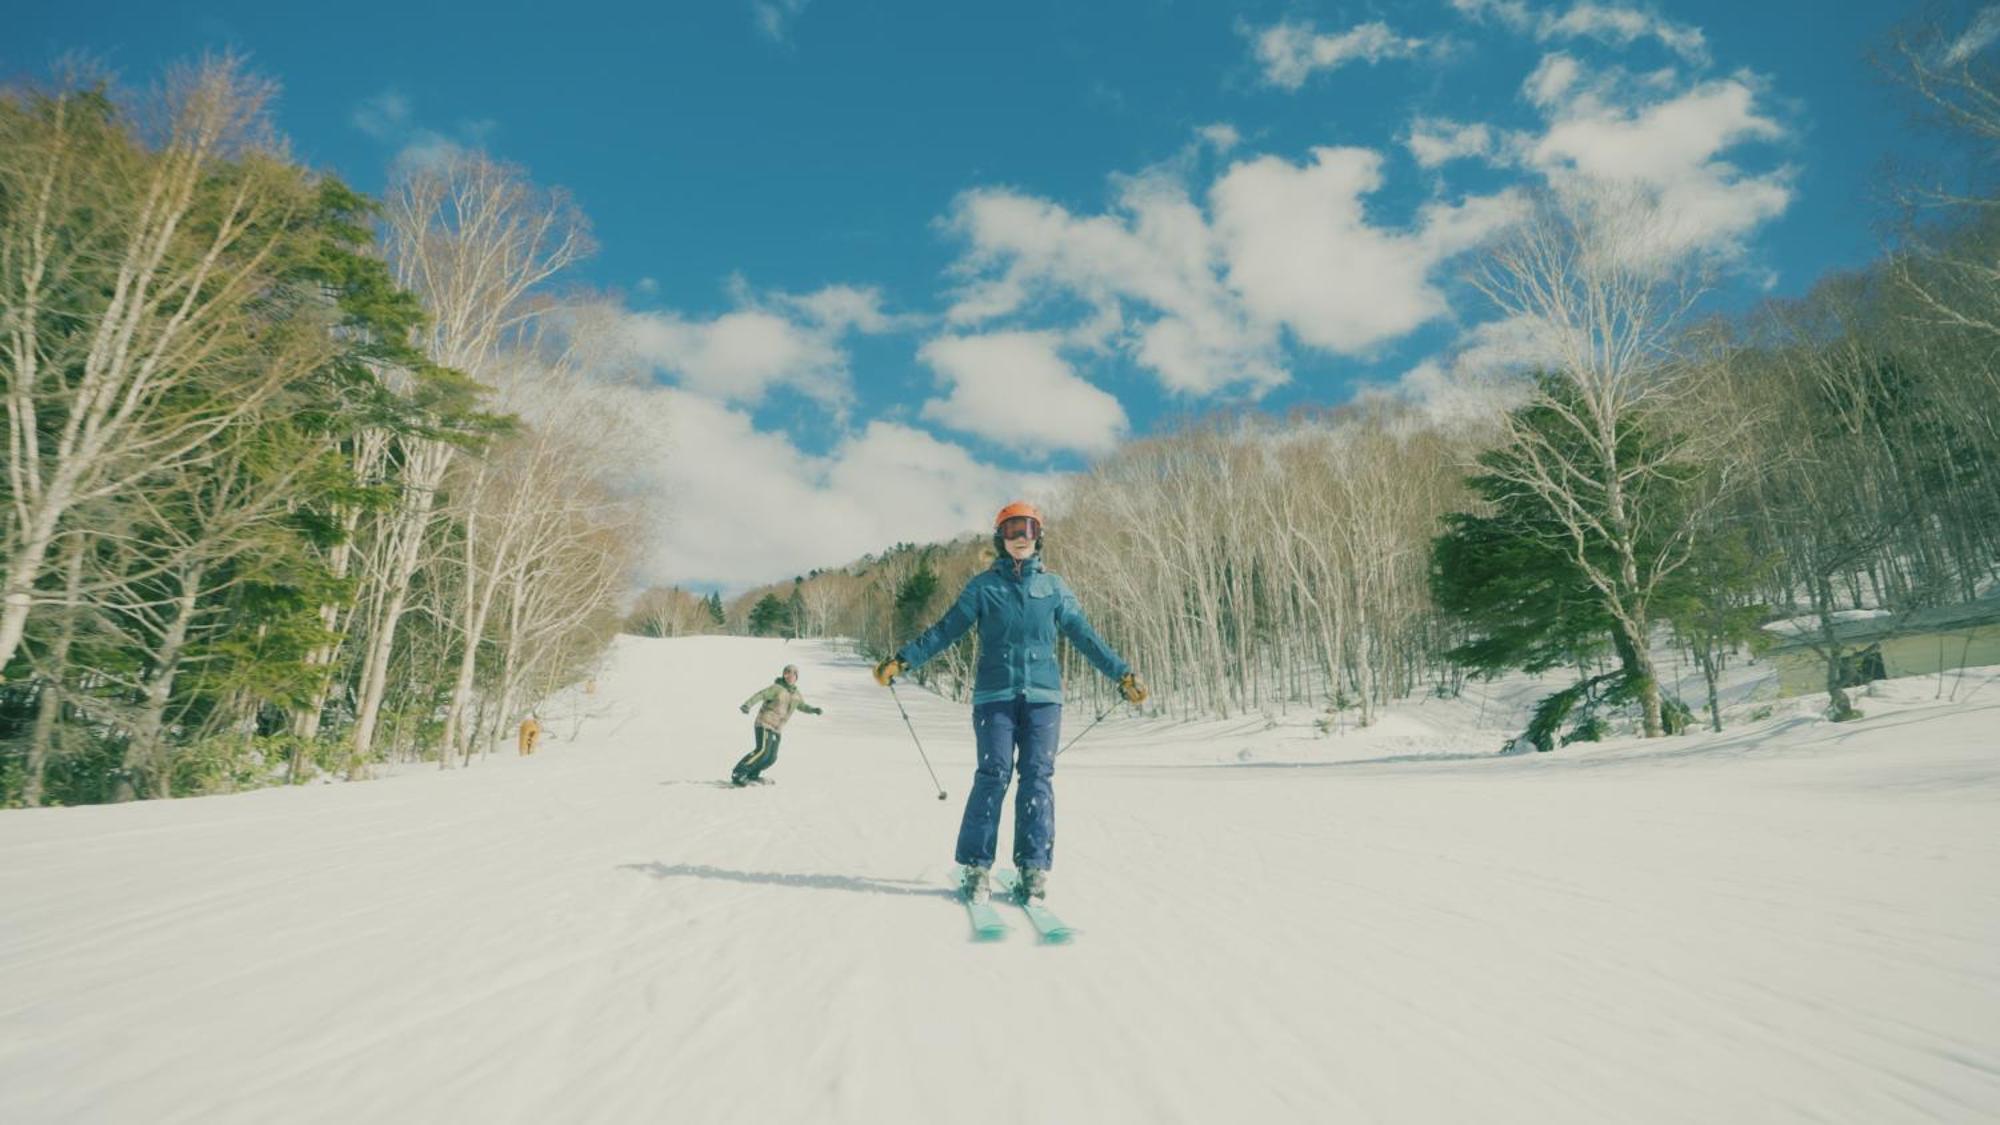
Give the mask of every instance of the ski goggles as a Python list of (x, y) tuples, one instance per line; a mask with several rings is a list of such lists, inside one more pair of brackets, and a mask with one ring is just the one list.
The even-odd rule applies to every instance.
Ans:
[(1038, 520), (1027, 516), (1015, 516), (1002, 521), (998, 527), (998, 533), (1003, 540), (1028, 539), (1041, 539), (1041, 526)]

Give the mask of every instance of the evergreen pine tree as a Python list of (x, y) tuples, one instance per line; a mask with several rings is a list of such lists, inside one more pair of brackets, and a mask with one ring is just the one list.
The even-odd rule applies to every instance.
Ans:
[[(1553, 724), (1569, 713), (1569, 698), (1581, 695), (1589, 704), (1579, 716), (1580, 725), (1597, 729), (1591, 707), (1639, 698), (1644, 674), (1632, 641), (1618, 625), (1606, 597), (1578, 560), (1574, 530), (1535, 492), (1519, 487), (1518, 453), (1504, 447), (1479, 455), (1482, 471), (1468, 478), (1468, 487), (1485, 502), (1485, 513), (1456, 513), (1446, 519), (1446, 531), (1433, 542), (1431, 588), (1438, 607), (1468, 630), (1470, 637), (1446, 655), (1465, 667), (1489, 673), (1517, 667), (1533, 673), (1565, 665), (1575, 666), (1585, 683), (1564, 691), (1561, 706), (1544, 709), (1550, 718), (1537, 742), (1544, 750), (1553, 745)], [(1573, 422), (1576, 410), (1563, 380), (1543, 378), (1547, 398), (1516, 409), (1514, 422), (1553, 448), (1583, 440)], [(1691, 464), (1628, 483), (1625, 500), (1635, 510), (1643, 506), (1657, 517), (1665, 505), (1684, 511), (1699, 482), (1699, 470)], [(1658, 436), (1635, 420), (1620, 429), (1620, 464), (1645, 462)], [(1699, 598), (1690, 585), (1699, 568), (1684, 568), (1655, 590), (1660, 611)], [(1609, 542), (1586, 541), (1584, 548), (1598, 574), (1617, 573)], [(1615, 682), (1601, 692), (1591, 665), (1609, 649), (1622, 669)], [(1662, 701), (1668, 732), (1685, 725), (1688, 711), (1677, 701)], [(1636, 546), (1643, 556), (1656, 556), (1665, 545), (1641, 538)], [(1645, 526), (1668, 527), (1672, 521), (1653, 517)], [(1585, 499), (1599, 494), (1578, 490)]]
[(785, 603), (772, 594), (766, 594), (754, 605), (749, 618), (750, 633), (757, 636), (773, 635), (784, 631), (788, 625)]
[(895, 639), (899, 642), (907, 640), (915, 635), (928, 615), (930, 604), (938, 589), (938, 576), (931, 570), (927, 553), (919, 562), (918, 567), (898, 585), (894, 599), (895, 621)]

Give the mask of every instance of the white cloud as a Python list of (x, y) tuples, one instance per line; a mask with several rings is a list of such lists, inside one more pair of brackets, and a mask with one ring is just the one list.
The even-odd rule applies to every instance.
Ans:
[(388, 90), (360, 104), (350, 115), (350, 123), (369, 136), (385, 140), (394, 138), (407, 128), (410, 116), (410, 106), (407, 97), (393, 90)]
[(1739, 165), (1743, 149), (1788, 141), (1793, 132), (1761, 105), (1763, 81), (1746, 71), (1724, 78), (1690, 82), (1672, 68), (1635, 74), (1621, 67), (1589, 68), (1567, 53), (1551, 52), (1522, 84), (1522, 96), (1540, 110), (1546, 123), (1542, 132), (1507, 132), (1496, 136), (1492, 162), (1540, 174), (1557, 192), (1603, 198), (1608, 194), (1649, 210), (1638, 235), (1622, 240), (1631, 254), (1664, 259), (1691, 252), (1739, 258), (1747, 235), (1790, 207), (1796, 170), (1783, 162), (1759, 172)]
[(1373, 389), (1358, 396), (1391, 398), (1415, 405), (1430, 424), (1454, 430), (1490, 424), (1520, 401), (1527, 383), (1523, 374), (1558, 361), (1547, 345), (1549, 334), (1530, 318), (1514, 318), (1481, 324), (1465, 332), (1446, 354), (1426, 359), (1404, 374), (1392, 387)]
[[(1015, 496), (1047, 496), (1059, 478), (1045, 474), (1010, 472), (981, 462), (961, 447), (902, 425), (879, 421), (841, 437), (821, 454), (804, 453), (785, 433), (758, 430), (749, 410), (690, 389), (632, 377), (615, 353), (598, 355), (582, 370), (556, 370), (527, 357), (490, 374), (497, 406), (584, 443), (575, 453), (601, 466), (609, 486), (640, 504), (645, 526), (638, 580), (647, 584), (716, 584), (735, 590), (853, 559), (895, 542), (946, 539), (988, 526), (992, 511)], [(624, 324), (631, 314), (615, 306), (597, 305), (576, 310), (581, 323), (557, 326), (576, 329), (586, 348), (597, 339), (598, 318)]]
[(1342, 354), (1362, 354), (1448, 311), (1432, 276), (1446, 260), (1479, 244), (1518, 213), (1512, 192), (1426, 206), (1406, 229), (1385, 228), (1369, 221), (1363, 200), (1382, 185), (1380, 155), (1365, 149), (1326, 149), (1301, 166), (1271, 155), (1235, 162), (1208, 188), (1205, 211), (1179, 177), (1159, 171), (1117, 180), (1115, 206), (1106, 214), (1081, 217), (1054, 203), (1001, 188), (968, 192), (958, 200), (950, 224), (969, 244), (955, 269), (963, 279), (946, 321), (964, 327), (1010, 319), (1045, 328), (1051, 310), (1081, 304), (1089, 314), (1065, 333), (1064, 348), (1118, 348), (1176, 393), (1204, 396), (1240, 386), (1257, 395), (1288, 380), (1280, 346), (1284, 330), (1306, 346)]
[(1359, 148), (1318, 148), (1304, 167), (1270, 156), (1235, 164), (1211, 190), (1217, 236), (1223, 244), (1229, 282), (1259, 320), (1283, 324), (1305, 344), (1340, 354), (1359, 354), (1447, 312), (1445, 297), (1429, 280), (1440, 261), (1471, 248), (1514, 217), (1517, 207), (1511, 195), (1474, 198), (1459, 206), (1433, 204), (1424, 208), (1414, 229), (1399, 232), (1370, 225), (1362, 201), (1382, 186), (1380, 154)]
[(1527, 30), (1534, 25), (1534, 17), (1524, 0), (1451, 0), (1452, 7), (1468, 17), (1483, 21), (1489, 17), (1517, 30)]
[(1356, 399), (1398, 401), (1415, 406), (1426, 423), (1450, 432), (1491, 424), (1521, 399), (1515, 382), (1487, 375), (1462, 376), (1440, 359), (1427, 359), (1408, 371), (1392, 387), (1370, 386), (1357, 391)]
[(963, 448), (902, 425), (877, 420), (821, 457), (802, 452), (781, 434), (758, 431), (746, 412), (687, 390), (662, 390), (674, 417), (673, 441), (649, 471), (648, 486), (658, 495), (667, 518), (655, 526), (641, 579), (649, 583), (717, 583), (733, 591), (856, 558), (895, 542), (940, 540), (988, 527), (992, 512), (1012, 497), (1048, 495), (1058, 478), (1002, 470), (981, 462)]
[(947, 397), (926, 402), (921, 417), (962, 432), (973, 433), (1032, 455), (1061, 450), (1100, 455), (1113, 449), (1129, 427), (1119, 400), (1082, 379), (1060, 355), (1061, 338), (1050, 332), (1000, 332), (984, 335), (938, 337), (924, 344), (918, 355), (951, 389)]
[(1561, 355), (1547, 345), (1552, 336), (1544, 323), (1530, 317), (1521, 316), (1478, 325), (1463, 334), (1455, 344), (1449, 358), (1450, 371), (1462, 377), (1517, 374), (1556, 363)]
[(677, 377), (681, 385), (727, 402), (756, 403), (775, 385), (789, 384), (822, 401), (839, 401), (847, 395), (847, 374), (844, 354), (830, 336), (765, 310), (749, 309), (728, 313), (710, 320), (688, 320), (672, 312), (631, 314), (625, 325), (628, 342), (638, 357)]
[(1241, 135), (1235, 127), (1226, 123), (1215, 123), (1197, 129), (1197, 136), (1219, 153), (1226, 152), (1236, 147), (1241, 141)]
[(1485, 156), (1493, 152), (1494, 138), (1492, 130), (1484, 124), (1466, 124), (1438, 118), (1419, 118), (1413, 121), (1405, 143), (1418, 163), (1425, 168), (1436, 167), (1454, 159)]
[(1482, 22), (1490, 19), (1518, 32), (1532, 33), (1538, 41), (1585, 38), (1621, 48), (1643, 39), (1653, 38), (1690, 64), (1705, 65), (1709, 58), (1704, 33), (1697, 27), (1676, 23), (1644, 8), (1622, 4), (1579, 0), (1560, 13), (1554, 10), (1537, 11), (1523, 0), (1451, 0), (1453, 7), (1463, 15)]
[(1965, 32), (1952, 43), (1943, 55), (1943, 61), (1950, 65), (1959, 65), (2000, 39), (2000, 5), (1987, 5), (1979, 11)]
[(1534, 150), (1534, 161), (1541, 166), (1565, 165), (1598, 179), (1632, 178), (1645, 182), (1666, 183), (1710, 162), (1720, 151), (1747, 140), (1775, 140), (1785, 133), (1776, 122), (1755, 112), (1753, 92), (1741, 81), (1732, 79), (1703, 84), (1673, 99), (1635, 109), (1590, 107), (1559, 117)]
[[(1755, 283), (1770, 276), (1743, 259), (1745, 241), (1754, 230), (1788, 208), (1794, 170), (1783, 164), (1766, 171), (1747, 171), (1738, 164), (1742, 148), (1786, 141), (1791, 132), (1759, 104), (1761, 85), (1750, 73), (1691, 83), (1671, 68), (1635, 74), (1618, 67), (1591, 69), (1566, 53), (1551, 51), (1523, 84), (1522, 96), (1540, 110), (1546, 125), (1540, 132), (1509, 132), (1492, 137), (1491, 161), (1538, 176), (1577, 204), (1607, 203), (1626, 216), (1607, 235), (1615, 240), (1616, 252), (1638, 262), (1700, 255), (1732, 261)], [(1366, 392), (1415, 403), (1434, 423), (1452, 425), (1488, 421), (1517, 400), (1521, 371), (1560, 362), (1549, 346), (1562, 335), (1532, 321), (1516, 319), (1479, 325), (1463, 333), (1450, 353), (1418, 363), (1392, 387)], [(1485, 140), (1450, 122), (1414, 122), (1409, 143), (1421, 162), (1480, 146)], [(1466, 215), (1474, 234), (1490, 229), (1479, 216)], [(1477, 13), (1491, 6), (1468, 0), (1459, 9)]]
[(1289, 90), (1298, 90), (1315, 71), (1335, 70), (1351, 62), (1362, 61), (1372, 65), (1384, 60), (1413, 57), (1426, 49), (1427, 40), (1399, 35), (1381, 21), (1368, 22), (1336, 34), (1319, 34), (1308, 25), (1287, 20), (1253, 35), (1253, 50), (1262, 66), (1265, 82)]
[(467, 146), (451, 138), (429, 130), (416, 130), (391, 159), (390, 166), (395, 170), (422, 168), (443, 168), (467, 156), (470, 151)]
[(1205, 395), (1239, 383), (1267, 389), (1288, 378), (1278, 362), (1274, 326), (1257, 323), (1217, 274), (1219, 250), (1205, 217), (1178, 181), (1162, 174), (1121, 178), (1113, 214), (1080, 217), (1053, 203), (1005, 189), (980, 189), (961, 195), (949, 225), (970, 244), (955, 270), (964, 278), (946, 318), (953, 325), (975, 325), (1029, 311), (1040, 302), (1067, 298), (1082, 302), (1092, 312), (1066, 342), (1073, 347), (1119, 346), (1174, 391)]
[(1538, 106), (1547, 107), (1557, 105), (1574, 87), (1582, 70), (1576, 60), (1565, 54), (1557, 52), (1546, 55), (1524, 83), (1523, 92), (1530, 102)]
[(1653, 37), (1688, 62), (1700, 64), (1708, 60), (1704, 34), (1699, 28), (1675, 23), (1655, 14), (1631, 7), (1595, 3), (1583, 0), (1560, 16), (1544, 15), (1536, 35), (1542, 40), (1585, 37), (1616, 46), (1626, 46), (1642, 38)]
[(780, 295), (775, 299), (778, 303), (799, 313), (827, 330), (839, 333), (850, 329), (867, 334), (880, 334), (898, 330), (914, 323), (915, 318), (889, 314), (883, 308), (883, 296), (877, 288), (845, 285), (831, 285), (804, 296)]
[(682, 386), (730, 403), (755, 404), (777, 386), (788, 386), (829, 407), (844, 410), (852, 396), (848, 356), (842, 342), (850, 332), (873, 334), (905, 329), (913, 320), (885, 312), (879, 290), (836, 284), (808, 294), (758, 293), (739, 277), (729, 285), (740, 308), (709, 319), (690, 318), (673, 311), (629, 313), (622, 326), (626, 344), (636, 359), (673, 377)]
[(498, 126), (491, 118), (462, 121), (449, 133), (423, 126), (416, 120), (410, 99), (396, 91), (387, 90), (356, 107), (350, 115), (350, 124), (376, 140), (396, 145), (398, 150), (389, 161), (393, 170), (443, 166), (480, 147)]
[(1616, 94), (1615, 73), (1611, 80), (1579, 84), (1550, 109), (1550, 126), (1541, 136), (1517, 140), (1521, 157), (1559, 190), (1630, 189), (1640, 194), (1654, 208), (1643, 253), (1668, 255), (1696, 251), (1735, 255), (1751, 230), (1784, 212), (1792, 198), (1793, 169), (1785, 165), (1760, 174), (1748, 173), (1723, 157), (1725, 153), (1747, 143), (1780, 141), (1789, 135), (1781, 124), (1757, 110), (1757, 94), (1748, 75), (1704, 82), (1666, 99), (1650, 101)]
[(752, 0), (751, 8), (758, 29), (771, 40), (782, 42), (787, 38), (791, 26), (807, 6), (810, 0)]

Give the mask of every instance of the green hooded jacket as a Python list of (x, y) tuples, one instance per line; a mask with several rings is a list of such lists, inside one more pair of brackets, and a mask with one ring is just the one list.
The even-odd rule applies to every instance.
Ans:
[(781, 731), (795, 710), (811, 714), (820, 714), (822, 710), (805, 702), (795, 686), (786, 682), (782, 676), (771, 685), (754, 694), (742, 706), (743, 710), (759, 704), (755, 724), (775, 732)]

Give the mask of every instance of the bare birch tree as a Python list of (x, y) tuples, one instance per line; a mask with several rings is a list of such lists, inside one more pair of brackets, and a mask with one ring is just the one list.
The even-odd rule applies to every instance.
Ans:
[[(1556, 370), (1525, 409), (1510, 412), (1502, 458), (1488, 468), (1539, 499), (1566, 531), (1568, 554), (1596, 590), (1617, 626), (1615, 641), (1642, 703), (1646, 735), (1663, 734), (1661, 693), (1651, 655), (1652, 601), (1662, 582), (1687, 561), (1694, 523), (1684, 513), (1653, 511), (1632, 501), (1637, 491), (1672, 474), (1675, 465), (1700, 455), (1681, 440), (1633, 441), (1633, 432), (1647, 417), (1670, 418), (1683, 387), (1675, 381), (1677, 332), (1703, 281), (1697, 259), (1659, 249), (1672, 243), (1652, 228), (1661, 217), (1637, 190), (1581, 189), (1547, 197), (1494, 248), (1474, 282), (1502, 313), (1534, 324), (1546, 352), (1555, 358)], [(1527, 424), (1538, 418), (1553, 418), (1553, 425)]]
[[(478, 154), (458, 154), (442, 163), (411, 168), (390, 192), (385, 211), (387, 250), (398, 283), (416, 294), (432, 317), (420, 342), (432, 361), (477, 379), (489, 372), (504, 350), (547, 306), (535, 300), (540, 289), (592, 248), (583, 216), (563, 194), (535, 189), (518, 169)], [(420, 553), (434, 517), (438, 493), (457, 446), (442, 437), (413, 436), (399, 439), (401, 503), (386, 527), (383, 591), (362, 666), (353, 753), (357, 765), (368, 760), (387, 679), (389, 659)]]
[(0, 668), (11, 660), (20, 644), (50, 549), (68, 513), (94, 499), (120, 493), (155, 471), (202, 460), (211, 438), (263, 404), (302, 368), (274, 362), (253, 340), (263, 324), (249, 311), (294, 219), (310, 207), (311, 195), (298, 172), (278, 157), (265, 115), (273, 87), (248, 76), (236, 59), (225, 57), (174, 70), (155, 99), (159, 134), (148, 148), (115, 124), (109, 101), (81, 89), (9, 95), (0, 106), (0, 352), (8, 425), (4, 576), (0, 580)]

